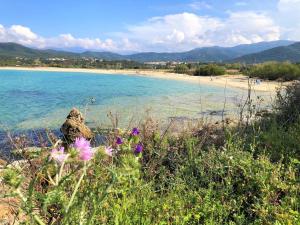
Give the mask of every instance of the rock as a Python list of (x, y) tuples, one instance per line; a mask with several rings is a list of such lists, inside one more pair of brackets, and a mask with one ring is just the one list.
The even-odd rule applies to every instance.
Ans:
[(65, 141), (70, 144), (74, 142), (77, 137), (83, 137), (89, 140), (94, 136), (92, 132), (84, 123), (84, 118), (82, 114), (78, 109), (74, 108), (73, 108), (67, 117), (67, 119), (61, 128), (61, 132), (63, 133)]

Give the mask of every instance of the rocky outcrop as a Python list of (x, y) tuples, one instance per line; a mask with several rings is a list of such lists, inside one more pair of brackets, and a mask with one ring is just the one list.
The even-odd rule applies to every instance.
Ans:
[(94, 136), (91, 130), (84, 123), (84, 118), (82, 114), (78, 109), (74, 108), (70, 111), (70, 112), (61, 128), (61, 132), (63, 133), (65, 141), (70, 144), (74, 142), (77, 137), (83, 137), (89, 140)]

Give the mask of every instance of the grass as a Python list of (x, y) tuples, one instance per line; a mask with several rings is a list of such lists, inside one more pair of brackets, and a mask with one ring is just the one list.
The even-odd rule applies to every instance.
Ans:
[[(2, 172), (2, 178), (5, 183), (6, 197), (17, 197), (20, 202), (17, 218), (21, 211), (24, 215), (23, 222), (29, 224), (199, 224), (300, 224), (300, 182), (299, 178), (300, 166), (300, 132), (299, 105), (294, 105), (300, 98), (300, 85), (293, 85), (283, 94), (278, 94), (273, 113), (248, 125), (242, 124), (236, 127), (214, 127), (210, 125), (199, 130), (184, 131), (178, 135), (161, 131), (148, 121), (141, 127), (138, 135), (132, 135), (126, 130), (113, 130), (107, 136), (106, 145), (118, 150), (111, 157), (105, 153), (104, 146), (99, 147), (92, 160), (85, 162), (78, 160), (75, 149), (69, 148), (69, 159), (62, 165), (49, 158), (49, 149), (44, 148), (36, 155), (25, 154), (29, 164), (21, 170), (8, 165)], [(143, 151), (139, 154), (134, 153), (136, 145), (142, 143)], [(121, 137), (124, 142), (120, 146), (115, 143), (116, 137)]]

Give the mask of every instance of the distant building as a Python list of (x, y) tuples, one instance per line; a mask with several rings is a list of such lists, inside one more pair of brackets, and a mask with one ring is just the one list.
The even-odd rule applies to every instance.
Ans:
[(47, 58), (48, 61), (64, 61), (68, 59), (62, 58)]
[(149, 65), (156, 65), (165, 66), (167, 65), (174, 66), (178, 64), (180, 64), (183, 62), (169, 61), (155, 61), (151, 62), (144, 62), (144, 64)]
[(158, 61), (156, 62), (144, 62), (144, 64), (149, 65), (159, 65), (163, 66), (167, 65), (167, 62), (162, 61)]

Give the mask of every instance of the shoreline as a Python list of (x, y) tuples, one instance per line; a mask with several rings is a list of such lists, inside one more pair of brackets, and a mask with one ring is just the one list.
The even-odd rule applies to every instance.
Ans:
[[(125, 75), (149, 77), (164, 79), (175, 80), (194, 83), (205, 85), (216, 86), (225, 88), (228, 87), (241, 89), (245, 90), (249, 90), (248, 77), (243, 75), (231, 75), (213, 76), (212, 78), (209, 76), (192, 76), (184, 74), (179, 74), (165, 71), (153, 70), (146, 70), (126, 69), (122, 70), (102, 69), (95, 69), (73, 68), (44, 67), (0, 67), (0, 70), (12, 70), (35, 71), (58, 72), (77, 72), (97, 74)], [(251, 83), (251, 89), (255, 91), (266, 92), (274, 92), (283, 85), (289, 84), (290, 82), (283, 83), (274, 81), (263, 81), (258, 85), (253, 83), (255, 79), (250, 79)]]

